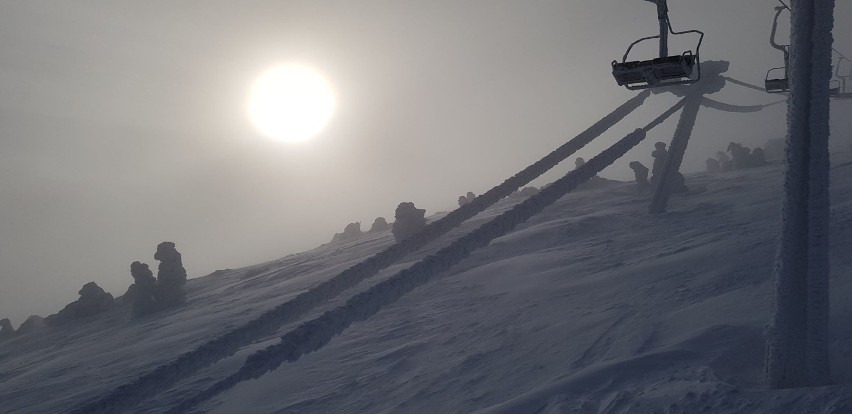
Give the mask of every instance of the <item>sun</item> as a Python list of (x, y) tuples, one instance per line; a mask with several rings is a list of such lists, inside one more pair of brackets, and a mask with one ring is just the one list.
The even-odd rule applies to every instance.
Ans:
[(306, 66), (293, 64), (289, 64), (272, 68), (262, 73), (252, 85), (249, 99), (248, 110), (252, 123), (263, 134), (274, 139), (289, 142), (301, 142), (313, 138), (327, 125), (335, 109), (335, 97), (330, 83), (318, 72)]

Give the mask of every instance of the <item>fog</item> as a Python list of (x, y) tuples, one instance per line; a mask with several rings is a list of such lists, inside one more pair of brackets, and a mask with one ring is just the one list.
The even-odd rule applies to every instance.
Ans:
[[(117, 297), (130, 285), (129, 264), (136, 259), (157, 267), (153, 257), (157, 242), (175, 241), (190, 277), (266, 261), (319, 246), (354, 220), (367, 228), (378, 215), (392, 220), (395, 206), (409, 200), (430, 214), (455, 208), (458, 196), (470, 191), (480, 194), (544, 155), (635, 94), (614, 84), (609, 62), (620, 58), (631, 41), (657, 32), (654, 6), (639, 0), (549, 1), (470, 0), (466, 1), (162, 1), (128, 2), (32, 0), (0, 3), (0, 301), (0, 318), (9, 316), (17, 327), (29, 314), (49, 315), (74, 300), (81, 285), (92, 280)], [(783, 65), (781, 55), (767, 44), (775, 1), (670, 0), (670, 14), (675, 30), (700, 29), (706, 33), (701, 58), (731, 61), (728, 76), (760, 86), (767, 69)], [(304, 62), (327, 77), (335, 89), (338, 107), (328, 127), (317, 138), (302, 144), (281, 143), (260, 135), (247, 120), (246, 101), (251, 81), (267, 68), (286, 62)], [(702, 170), (705, 159), (735, 140), (753, 148), (785, 134), (785, 105), (776, 105), (758, 113), (741, 114), (702, 109), (683, 164), (685, 172)], [(658, 95), (606, 136), (577, 155), (588, 159), (675, 102), (674, 96)], [(647, 141), (600, 175), (614, 179), (630, 180), (629, 160), (650, 165), (653, 141), (669, 141), (677, 119), (671, 119)], [(765, 104), (784, 99), (731, 84), (712, 99), (735, 105)], [(837, 2), (835, 47), (852, 57), (851, 2)], [(833, 103), (834, 140), (848, 147), (852, 103)], [(694, 48), (695, 36), (671, 38), (671, 51)], [(533, 184), (551, 182), (574, 166), (569, 162)], [(653, 55), (653, 43), (632, 56)]]

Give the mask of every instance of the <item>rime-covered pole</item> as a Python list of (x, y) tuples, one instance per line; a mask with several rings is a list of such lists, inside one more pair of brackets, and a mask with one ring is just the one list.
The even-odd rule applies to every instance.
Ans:
[(699, 93), (695, 93), (685, 98), (684, 106), (672, 140), (669, 147), (669, 151), (658, 180), (651, 203), (649, 207), (649, 212), (653, 214), (662, 213), (666, 211), (667, 204), (672, 192), (672, 183), (676, 174), (678, 173), (702, 102), (703, 94)]
[(812, 101), (810, 111), (810, 124), (811, 132), (810, 143), (809, 198), (808, 203), (809, 217), (808, 316), (807, 356), (806, 367), (809, 386), (827, 385), (830, 381), (828, 354), (829, 284), (830, 267), (829, 262), (829, 222), (830, 206), (829, 187), (830, 161), (829, 157), (830, 111), (829, 85), (832, 77), (832, 39), (834, 4), (834, 0), (815, 0), (814, 5), (814, 27), (812, 35)]
[(767, 334), (766, 372), (769, 388), (784, 388), (806, 386), (805, 362), (807, 318), (808, 211), (807, 204), (809, 190), (808, 176), (810, 136), (809, 131), (811, 92), (811, 39), (813, 27), (813, 1), (795, 1), (791, 3), (790, 84), (790, 93), (788, 101), (786, 166), (782, 212), (781, 238), (777, 255), (773, 287), (774, 291), (773, 312)]
[(782, 206), (782, 227), (773, 286), (774, 292), (773, 311), (767, 335), (766, 372), (768, 385), (772, 388), (784, 388), (823, 385), (829, 381), (827, 342), (828, 312), (828, 188), (829, 82), (831, 75), (831, 32), (833, 24), (833, 0), (795, 0), (791, 2), (790, 85), (785, 182), (785, 195)]

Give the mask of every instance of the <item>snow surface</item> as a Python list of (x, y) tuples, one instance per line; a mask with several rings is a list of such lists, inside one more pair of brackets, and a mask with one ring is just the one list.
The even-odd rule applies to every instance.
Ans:
[[(573, 192), (514, 230), (476, 252), (435, 281), (417, 289), (369, 319), (352, 325), (325, 347), (254, 380), (243, 382), (199, 407), (210, 413), (453, 412), (514, 413), (754, 413), (852, 413), (849, 385), (768, 392), (763, 385), (764, 325), (769, 321), (771, 280), (780, 216), (783, 168), (775, 164), (766, 167), (718, 174), (686, 175), (691, 194), (672, 197), (667, 215), (647, 215), (648, 196), (637, 196), (632, 182)], [(188, 306), (138, 321), (129, 321), (129, 309), (122, 308), (74, 326), (45, 330), (0, 343), (0, 413), (48, 413), (68, 411), (242, 324), (394, 243), (387, 231), (349, 242), (324, 245), (311, 251), (243, 269), (221, 271), (188, 282)], [(833, 155), (831, 239), (832, 283), (830, 338), (832, 374), (837, 385), (852, 382), (852, 284), (848, 278), (852, 261), (852, 153)], [(334, 308), (512, 207), (519, 199), (506, 199), (412, 256), (292, 322), (273, 335), (208, 368), (138, 406), (132, 413), (161, 412), (238, 370), (248, 355), (277, 342), (281, 334)]]

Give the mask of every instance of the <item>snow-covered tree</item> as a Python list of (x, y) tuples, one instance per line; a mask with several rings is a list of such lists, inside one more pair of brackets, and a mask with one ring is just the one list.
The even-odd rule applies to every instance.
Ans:
[(425, 214), (425, 209), (417, 209), (412, 202), (401, 202), (398, 206), (395, 213), (395, 221), (392, 227), (392, 231), (397, 241), (401, 241), (410, 237), (425, 227), (426, 223)]
[(5, 319), (0, 319), (0, 340), (8, 339), (14, 336), (15, 331), (11, 324), (10, 320), (7, 318), (3, 318)]
[(134, 282), (125, 294), (123, 298), (132, 304), (133, 312), (134, 316), (142, 316), (153, 312), (157, 310), (156, 292), (156, 279), (147, 264), (135, 260), (130, 267), (131, 276), (134, 278)]
[(169, 307), (182, 304), (185, 300), (185, 292), (183, 288), (187, 280), (187, 276), (186, 271), (182, 265), (182, 261), (181, 254), (177, 251), (173, 242), (162, 242), (158, 246), (153, 259), (161, 261), (158, 268), (157, 285), (157, 300), (162, 307)]

